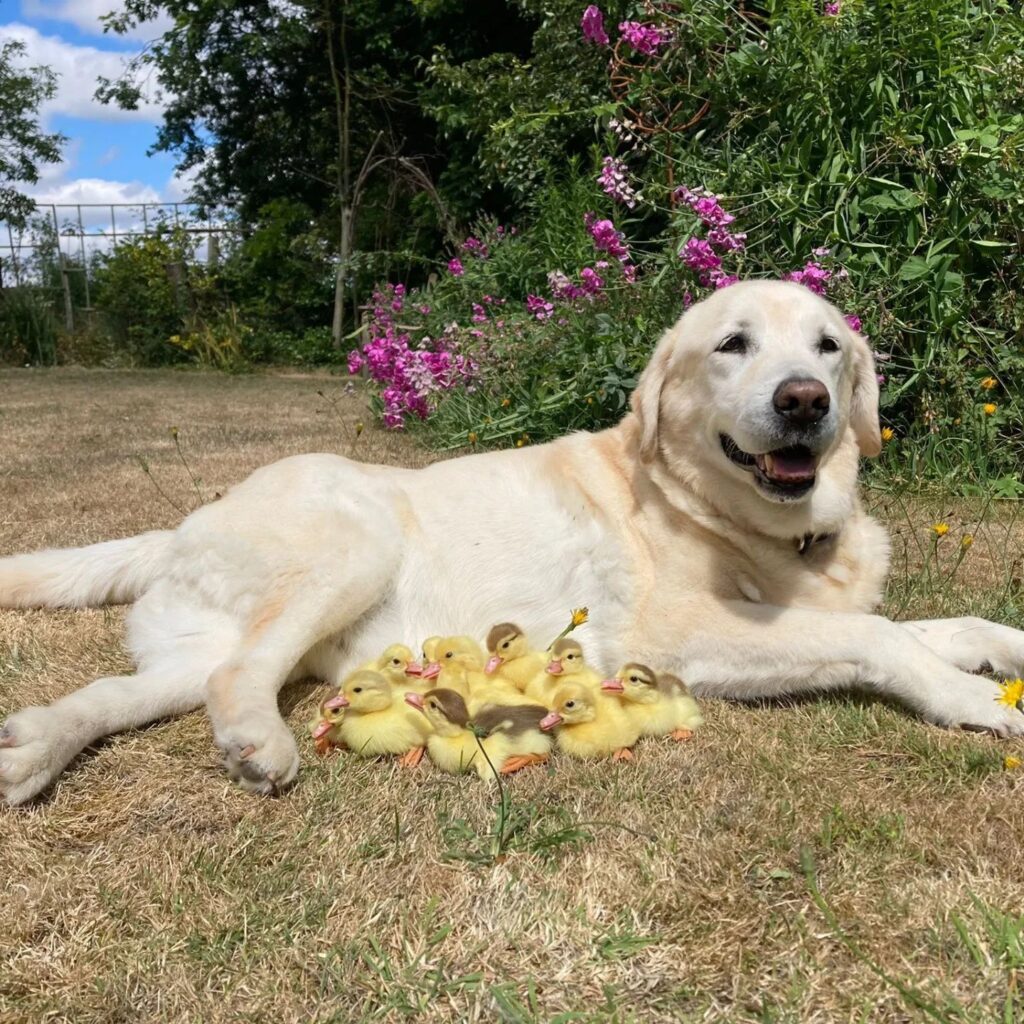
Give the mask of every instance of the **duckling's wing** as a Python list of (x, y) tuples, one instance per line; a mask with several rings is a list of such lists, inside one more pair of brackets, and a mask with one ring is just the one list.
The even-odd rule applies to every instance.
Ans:
[(539, 729), (539, 723), (548, 713), (547, 709), (539, 705), (527, 704), (506, 705), (496, 704), (489, 704), (482, 707), (475, 716), (473, 724), (489, 736), (499, 732), (512, 736), (519, 735), (526, 731)]

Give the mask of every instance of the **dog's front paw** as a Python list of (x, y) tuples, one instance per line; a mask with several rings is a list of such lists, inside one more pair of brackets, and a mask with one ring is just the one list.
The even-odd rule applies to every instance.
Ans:
[(32, 799), (52, 783), (81, 747), (69, 730), (70, 724), (61, 713), (50, 707), (28, 707), (10, 716), (0, 727), (0, 796), (11, 805), (17, 805)]
[(229, 775), (239, 786), (247, 791), (268, 795), (275, 794), (294, 782), (299, 766), (299, 755), (294, 736), (282, 720), (254, 718), (218, 730), (216, 736), (217, 745), (223, 752), (225, 766)]
[(1007, 738), (1024, 736), (1024, 714), (1000, 701), (1002, 690), (998, 685), (986, 679), (965, 673), (956, 673), (957, 677), (931, 706), (925, 709), (925, 716), (934, 723), (949, 727), (991, 733), (1001, 738)]

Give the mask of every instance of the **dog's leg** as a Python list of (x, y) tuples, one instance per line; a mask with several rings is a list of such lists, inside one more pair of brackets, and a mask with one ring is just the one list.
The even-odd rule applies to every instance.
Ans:
[(899, 625), (945, 660), (968, 672), (991, 672), (1006, 677), (1018, 677), (1024, 675), (1024, 631), (975, 617), (904, 622)]
[(344, 629), (380, 600), (397, 565), (397, 545), (391, 544), (391, 552), (372, 547), (353, 552), (350, 563), (342, 569), (335, 565), (309, 571), (264, 598), (235, 653), (212, 672), (207, 687), (207, 704), (216, 743), (224, 753), (228, 774), (245, 789), (269, 795), (294, 781), (299, 762), (296, 741), (278, 711), (277, 694), (301, 659), (317, 642)]
[(682, 646), (679, 667), (697, 695), (752, 699), (832, 689), (862, 687), (894, 698), (936, 724), (993, 732), (1001, 737), (1024, 735), (1024, 714), (998, 703), (999, 687), (987, 679), (966, 673), (914, 638), (906, 628), (883, 617), (729, 602), (720, 607), (724, 615), (716, 615), (713, 628), (701, 629), (699, 608), (687, 628), (688, 638)]
[(210, 663), (179, 663), (165, 671), (149, 670), (136, 675), (101, 678), (45, 707), (28, 707), (11, 715), (0, 728), (0, 793), (10, 804), (20, 804), (35, 796), (51, 784), (66, 766), (85, 746), (110, 733), (139, 726), (158, 719), (187, 712), (201, 706)]

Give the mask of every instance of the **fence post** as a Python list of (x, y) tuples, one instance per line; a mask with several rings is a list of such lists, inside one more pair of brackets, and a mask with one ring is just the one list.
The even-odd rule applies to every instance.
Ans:
[(219, 236), (211, 231), (208, 235), (208, 245), (207, 260), (209, 268), (216, 268), (219, 263)]
[(74, 330), (74, 316), (72, 298), (69, 279), (69, 273), (66, 265), (65, 256), (62, 249), (59, 248), (59, 239), (58, 246), (60, 270), (64, 302), (66, 330), (72, 334)]

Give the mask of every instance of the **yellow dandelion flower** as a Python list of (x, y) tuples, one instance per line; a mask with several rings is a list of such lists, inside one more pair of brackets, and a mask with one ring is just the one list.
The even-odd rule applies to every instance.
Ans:
[(983, 412), (987, 415), (993, 415), (997, 410), (997, 405), (994, 403), (987, 403), (983, 405)]
[(509, 407), (511, 403), (510, 399), (506, 397), (501, 402), (501, 408), (505, 408)]
[(515, 444), (517, 448), (523, 447), (526, 443), (524, 439), (521, 438), (516, 440)]
[(966, 551), (968, 549), (973, 545), (974, 539), (972, 534), (964, 534), (961, 540), (961, 548)]
[(985, 390), (992, 390), (997, 386), (998, 382), (994, 377), (989, 376), (983, 379), (980, 383), (981, 388)]
[(588, 621), (589, 612), (587, 607), (577, 608), (572, 610), (572, 624), (574, 627), (582, 625)]
[(1013, 680), (1007, 680), (1000, 685), (1002, 692), (1000, 696), (996, 698), (998, 702), (1012, 708), (1017, 706), (1024, 698), (1024, 679), (1017, 678)]
[(478, 439), (478, 435), (474, 432), (469, 432), (468, 436), (468, 440), (470, 444), (475, 444)]
[(894, 438), (895, 434), (894, 429), (886, 427), (881, 430), (881, 438), (884, 443), (888, 443)]
[(935, 535), (940, 538), (946, 535), (950, 531), (950, 526), (946, 523), (940, 522), (932, 525), (930, 528)]
[(1024, 762), (1019, 758), (1012, 755), (1005, 755), (1003, 763), (1005, 770), (1015, 770), (1020, 768)]

